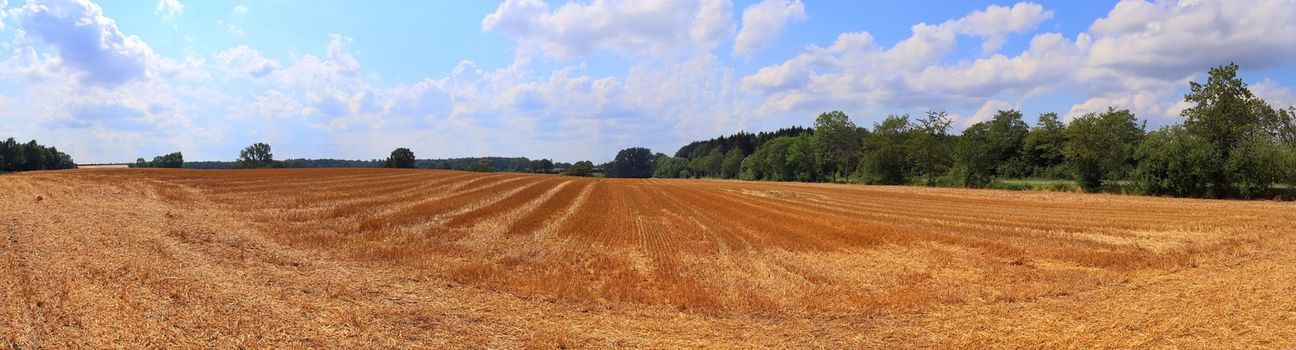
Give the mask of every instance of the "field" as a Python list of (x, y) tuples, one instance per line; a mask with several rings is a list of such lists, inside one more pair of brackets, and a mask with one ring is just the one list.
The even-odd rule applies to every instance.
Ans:
[(1296, 341), (1296, 203), (1260, 201), (1218, 201), (1068, 193), (696, 180), (591, 179), (543, 175), (366, 169), (206, 171), (101, 169), (0, 175), (0, 347), (17, 349), (79, 347), (336, 347), (423, 348), (470, 347), (917, 347), (921, 348), (1286, 347)]

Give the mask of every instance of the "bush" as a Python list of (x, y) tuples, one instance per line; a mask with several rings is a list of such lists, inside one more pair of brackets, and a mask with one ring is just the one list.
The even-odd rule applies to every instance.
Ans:
[(592, 162), (588, 161), (578, 161), (564, 171), (564, 175), (573, 176), (577, 176), (586, 177), (593, 176), (594, 171), (594, 167)]

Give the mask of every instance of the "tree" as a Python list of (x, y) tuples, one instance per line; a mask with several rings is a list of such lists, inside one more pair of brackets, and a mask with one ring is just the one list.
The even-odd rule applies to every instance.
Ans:
[(1060, 178), (1065, 176), (1064, 165), (1066, 159), (1063, 151), (1065, 144), (1065, 132), (1066, 126), (1059, 119), (1057, 113), (1044, 113), (1039, 115), (1037, 124), (1025, 137), (1023, 147), (1023, 155), (1030, 166), (1032, 175), (1036, 177), (1051, 178)]
[(861, 148), (860, 138), (857, 134), (857, 127), (846, 114), (840, 111), (833, 111), (820, 114), (816, 119), (814, 126), (814, 139), (815, 153), (818, 159), (822, 160), (824, 174), (830, 176), (834, 181), (841, 175), (848, 173), (853, 165), (857, 164)]
[(795, 138), (787, 136), (782, 136), (764, 143), (743, 161), (741, 178), (751, 180), (767, 180), (780, 181), (791, 180), (793, 176), (786, 165), (789, 146)]
[(184, 164), (183, 156), (181, 152), (175, 152), (159, 156), (155, 156), (152, 161), (146, 161), (142, 158), (138, 158), (134, 167), (155, 168), (182, 168)]
[(1032, 170), (1022, 155), (1024, 141), (1029, 132), (1029, 126), (1023, 121), (1021, 112), (1017, 110), (999, 110), (989, 122), (987, 132), (988, 150), (991, 161), (996, 164), (994, 172), (996, 176), (1019, 178), (1029, 176), (1030, 171)]
[(957, 177), (964, 186), (974, 188), (980, 188), (988, 186), (992, 181), (997, 163), (993, 160), (993, 154), (990, 150), (992, 146), (989, 135), (990, 126), (988, 122), (979, 122), (967, 128), (959, 138), (958, 145), (956, 171)]
[(542, 159), (538, 160), (531, 161), (530, 167), (530, 171), (536, 173), (547, 173), (551, 172), (554, 167), (554, 163), (549, 159)]
[(688, 161), (686, 158), (672, 157), (660, 153), (657, 156), (656, 167), (652, 176), (656, 178), (687, 178), (692, 176), (688, 166)]
[[(1237, 77), (1238, 65), (1231, 63), (1227, 65), (1211, 68), (1206, 83), (1190, 82), (1190, 93), (1185, 95), (1185, 101), (1193, 105), (1180, 113), (1185, 117), (1184, 127), (1186, 131), (1209, 142), (1218, 154), (1225, 158), (1226, 167), (1209, 169), (1213, 189), (1217, 190), (1217, 195), (1231, 195), (1233, 191), (1246, 196), (1252, 195), (1255, 190), (1268, 188), (1269, 184), (1258, 183), (1268, 181), (1274, 164), (1265, 159), (1277, 154), (1270, 151), (1271, 136), (1283, 137), (1286, 126), (1282, 118), (1289, 115), (1275, 111), (1262, 100), (1254, 96), (1244, 83)], [(1259, 155), (1252, 152), (1264, 152)]]
[(482, 159), (469, 165), (465, 170), (473, 172), (493, 172), (494, 168), (489, 160), (485, 159)]
[(817, 160), (815, 139), (815, 135), (804, 134), (792, 138), (791, 143), (788, 144), (785, 166), (785, 179), (795, 181), (808, 182), (821, 181), (820, 170), (821, 169)]
[(909, 130), (911, 126), (907, 115), (891, 115), (881, 122), (874, 125), (873, 131), (866, 139), (864, 143), (865, 150), (861, 158), (860, 168), (861, 178), (865, 183), (874, 184), (901, 184), (909, 182), (909, 173), (913, 167), (906, 146)]
[(1136, 192), (1144, 194), (1155, 195), (1194, 196), (1215, 196), (1210, 186), (1211, 176), (1210, 170), (1223, 167), (1220, 155), (1210, 142), (1194, 134), (1186, 132), (1182, 126), (1171, 126), (1149, 133), (1138, 148), (1135, 154), (1137, 165), (1132, 176)]
[(951, 144), (948, 132), (953, 120), (944, 112), (928, 111), (926, 118), (920, 120), (910, 131), (907, 154), (911, 157), (914, 168), (918, 174), (924, 177), (926, 184), (930, 186), (936, 184), (936, 178), (947, 171), (951, 165)]
[(593, 163), (589, 161), (578, 161), (571, 166), (566, 169), (564, 175), (573, 176), (580, 176), (584, 177), (593, 176), (594, 168)]
[[(741, 170), (742, 163), (745, 157), (745, 155), (742, 150), (738, 148), (735, 148), (728, 151), (725, 155), (720, 168), (720, 177), (727, 179), (737, 178)], [(659, 162), (658, 167), (662, 166)]]
[(1100, 190), (1104, 180), (1121, 177), (1131, 169), (1134, 161), (1134, 153), (1143, 134), (1142, 129), (1137, 126), (1135, 116), (1129, 111), (1110, 108), (1098, 116), (1092, 113), (1076, 118), (1066, 129), (1067, 142), (1063, 152), (1075, 169), (1077, 179), (1084, 190), (1092, 192)]
[(238, 168), (268, 168), (275, 167), (276, 163), (271, 152), (271, 146), (264, 143), (256, 143), (245, 148), (241, 151), (236, 163)]
[(12, 137), (0, 143), (0, 172), (10, 172), (34, 170), (48, 170), (67, 169), (77, 167), (70, 156), (59, 151), (54, 147), (47, 147), (39, 144), (34, 140), (24, 143), (19, 143)]
[(656, 159), (650, 149), (640, 147), (633, 147), (620, 150), (611, 163), (611, 169), (608, 169), (610, 177), (633, 178), (647, 178), (652, 176), (654, 169)]
[(398, 148), (393, 150), (387, 159), (383, 162), (383, 167), (390, 168), (415, 168), (416, 157), (410, 149), (406, 148)]

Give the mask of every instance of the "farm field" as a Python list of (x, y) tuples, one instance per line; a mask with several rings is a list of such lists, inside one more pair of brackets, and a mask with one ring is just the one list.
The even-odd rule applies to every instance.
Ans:
[(1056, 348), (1067, 347), (1281, 348), (1296, 345), (1296, 204), (1291, 202), (1202, 200), (1066, 193), (701, 180), (601, 179), (525, 174), (373, 169), (285, 169), (229, 171), (99, 169), (0, 175), (0, 348), (120, 347), (361, 347), (365, 348), (746, 347)]

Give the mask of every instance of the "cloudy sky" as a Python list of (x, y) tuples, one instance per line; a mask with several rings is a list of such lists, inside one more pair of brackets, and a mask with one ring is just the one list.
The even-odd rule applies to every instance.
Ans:
[(162, 1), (0, 0), (0, 137), (34, 138), (72, 154), (80, 162), (122, 162), (179, 150), (190, 160), (231, 160), (250, 142), (270, 142), (278, 157), (379, 159), (396, 147), (410, 147), (421, 158), (494, 155), (606, 162), (622, 147), (643, 146), (670, 153), (686, 142), (744, 130), (759, 131), (811, 123), (819, 111), (842, 110), (866, 127), (890, 114), (945, 110), (956, 116), (958, 130), (1001, 109), (1019, 108), (1030, 117), (1052, 111), (1071, 116), (1112, 106), (1132, 109), (1152, 127), (1177, 122), (1188, 80), (1202, 80), (1208, 67), (1236, 61), (1255, 92), (1276, 106), (1296, 104), (1296, 0), (987, 2), (983, 1), (583, 1), (568, 3), (533, 0), (483, 1)]

